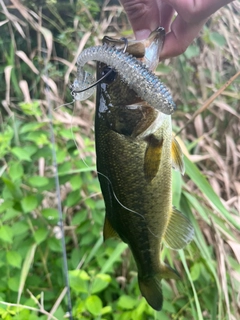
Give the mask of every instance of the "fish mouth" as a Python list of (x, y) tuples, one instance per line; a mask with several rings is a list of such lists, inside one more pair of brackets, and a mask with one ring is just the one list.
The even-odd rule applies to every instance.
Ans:
[[(158, 64), (160, 53), (163, 47), (165, 36), (165, 31), (163, 27), (158, 27), (152, 32), (150, 34), (148, 38), (144, 40), (133, 40), (124, 38), (116, 39), (106, 36), (103, 39), (103, 47), (110, 52), (114, 52), (114, 59), (121, 57), (123, 66), (118, 69), (112, 82), (107, 81), (107, 79), (102, 79), (101, 83), (102, 89), (105, 93), (107, 97), (111, 98), (111, 104), (114, 106), (118, 106), (138, 104), (150, 106), (166, 114), (171, 114), (176, 108), (169, 91), (163, 83), (154, 75), (154, 71)], [(103, 75), (105, 69), (108, 65), (106, 60), (98, 63), (98, 67), (97, 78), (100, 79)], [(135, 61), (133, 65), (127, 69), (130, 61)], [(114, 71), (115, 60), (113, 60), (111, 66)], [(102, 88), (105, 84), (105, 89)]]
[(128, 39), (127, 46), (125, 49), (126, 42), (126, 38), (116, 39), (106, 36), (102, 40), (103, 43), (121, 50), (126, 50), (126, 52), (137, 58), (148, 67), (149, 70), (154, 71), (158, 64), (161, 50), (162, 50), (165, 38), (165, 30), (163, 27), (159, 27), (152, 32), (151, 32), (148, 38), (144, 40), (134, 40)]

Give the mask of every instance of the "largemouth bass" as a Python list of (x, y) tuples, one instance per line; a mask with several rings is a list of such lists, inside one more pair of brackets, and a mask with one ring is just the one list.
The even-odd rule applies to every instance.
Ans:
[[(113, 52), (121, 52), (124, 45), (123, 41), (105, 37), (101, 52), (107, 52), (105, 59), (94, 57), (94, 59), (102, 62), (97, 65), (98, 79), (109, 70), (109, 66), (115, 70), (98, 86), (95, 122), (95, 132), (98, 175), (106, 208), (106, 213), (103, 231), (105, 240), (111, 237), (118, 237), (128, 244), (134, 257), (138, 271), (138, 281), (141, 292), (151, 307), (157, 310), (161, 310), (163, 302), (161, 279), (166, 278), (179, 279), (179, 273), (169, 266), (160, 261), (160, 254), (162, 243), (173, 249), (181, 249), (191, 241), (194, 234), (194, 230), (187, 218), (172, 205), (172, 167), (184, 174), (184, 166), (182, 153), (179, 145), (172, 135), (171, 114), (175, 107), (168, 89), (150, 72), (156, 67), (164, 39), (164, 33), (162, 28), (158, 28), (144, 41), (129, 41), (126, 53), (121, 53), (121, 60), (132, 61), (139, 67), (127, 69), (126, 64), (122, 68), (111, 58), (110, 64), (107, 57)], [(158, 92), (161, 97), (158, 101), (148, 98), (154, 93), (156, 83), (165, 89), (157, 88)], [(142, 94), (137, 84), (145, 84), (146, 95)], [(79, 81), (73, 87), (73, 91), (78, 88)], [(135, 86), (130, 82), (134, 75)], [(79, 59), (81, 68), (84, 63)]]

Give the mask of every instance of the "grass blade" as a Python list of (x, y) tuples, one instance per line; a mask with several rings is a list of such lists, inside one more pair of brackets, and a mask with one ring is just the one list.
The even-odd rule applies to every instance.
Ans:
[(33, 244), (29, 249), (27, 253), (26, 258), (25, 258), (21, 273), (20, 282), (18, 292), (17, 304), (21, 303), (20, 302), (21, 297), (26, 280), (28, 274), (32, 263), (33, 263), (35, 253), (37, 245), (38, 244)]
[(184, 158), (186, 169), (186, 173), (192, 180), (205, 196), (214, 207), (218, 209), (219, 212), (223, 215), (226, 220), (239, 230), (240, 230), (240, 226), (234, 218), (226, 209), (220, 200), (218, 196), (214, 191), (209, 183), (202, 173), (199, 170), (196, 165), (189, 160), (185, 155)]

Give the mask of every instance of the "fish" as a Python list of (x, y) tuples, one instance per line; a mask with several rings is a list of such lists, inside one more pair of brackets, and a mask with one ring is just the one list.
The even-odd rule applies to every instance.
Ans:
[(183, 175), (185, 170), (182, 151), (172, 132), (172, 126), (171, 115), (176, 108), (174, 101), (168, 88), (158, 78), (153, 72), (158, 64), (160, 53), (164, 43), (165, 32), (163, 28), (159, 27), (149, 35), (147, 39), (140, 41), (134, 40), (116, 39), (104, 37), (102, 46), (91, 47), (84, 50), (77, 59), (77, 76), (71, 88), (73, 97), (77, 100), (83, 99), (90, 92), (81, 93), (82, 88), (86, 89), (93, 81), (83, 68), (86, 62), (90, 60), (97, 60), (97, 80), (106, 75), (97, 86), (95, 121), (95, 140), (98, 177), (105, 204), (105, 217), (103, 229), (103, 236), (105, 241), (110, 238), (118, 238), (127, 243), (132, 253), (137, 266), (139, 287), (142, 295), (153, 309), (161, 311), (163, 303), (163, 295), (161, 285), (161, 279), (179, 279), (180, 275), (175, 269), (161, 261), (160, 257), (163, 244), (175, 250), (182, 249), (194, 238), (194, 230), (188, 219), (176, 208), (172, 206), (172, 168), (180, 171)]
[[(182, 152), (178, 143), (174, 138), (172, 132), (171, 115), (160, 112), (161, 108), (152, 105), (137, 93), (122, 74), (115, 69), (114, 74), (98, 85), (95, 120), (95, 134), (98, 175), (106, 209), (105, 220), (103, 230), (104, 240), (114, 237), (119, 238), (129, 246), (137, 266), (139, 287), (142, 294), (152, 308), (158, 311), (162, 309), (163, 299), (161, 284), (161, 279), (180, 279), (179, 273), (168, 265), (160, 261), (160, 255), (162, 243), (175, 250), (182, 249), (193, 239), (194, 230), (188, 219), (172, 205), (172, 167), (184, 174), (184, 165)], [(146, 64), (146, 70), (154, 69), (158, 63), (159, 54), (164, 42), (162, 28), (157, 28), (145, 41), (129, 43), (127, 50), (131, 50), (132, 56), (136, 50), (139, 63)], [(99, 78), (109, 70), (109, 65), (105, 63), (98, 63), (97, 72)], [(124, 43), (113, 41), (113, 45), (121, 47)], [(104, 39), (110, 45), (112, 39)], [(129, 70), (124, 68), (127, 75)], [(165, 106), (161, 110), (165, 111)]]

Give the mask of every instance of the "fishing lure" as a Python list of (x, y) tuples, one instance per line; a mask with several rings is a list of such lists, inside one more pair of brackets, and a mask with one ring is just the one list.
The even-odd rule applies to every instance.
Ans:
[(139, 97), (158, 110), (166, 114), (172, 114), (176, 108), (176, 106), (170, 92), (166, 86), (160, 81), (158, 77), (151, 72), (145, 65), (130, 54), (124, 51), (108, 45), (104, 44), (101, 46), (96, 46), (85, 49), (79, 56), (77, 60), (77, 77), (70, 87), (73, 98), (81, 101), (90, 97), (94, 91), (94, 81), (92, 75), (84, 70), (83, 67), (88, 61), (95, 60), (102, 62), (114, 69), (129, 86), (130, 88), (134, 90)]

